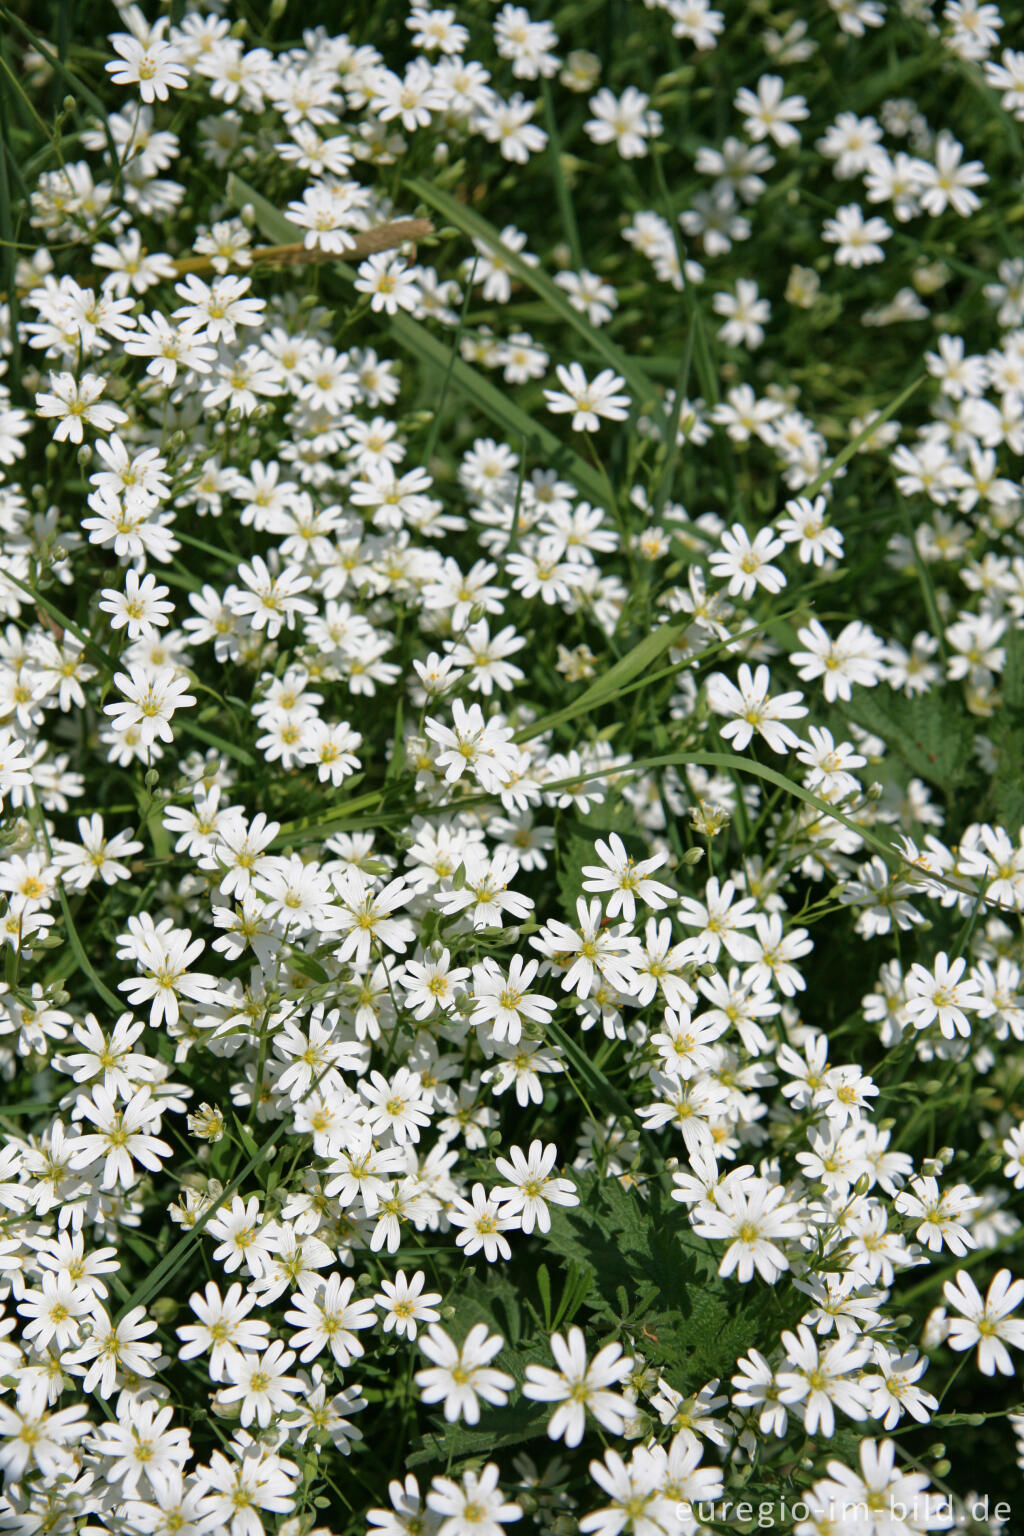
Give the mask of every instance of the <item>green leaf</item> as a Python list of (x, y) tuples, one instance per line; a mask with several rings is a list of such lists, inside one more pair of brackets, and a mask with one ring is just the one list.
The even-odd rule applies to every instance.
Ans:
[(308, 979), (322, 985), (330, 982), (329, 974), (325, 969), (315, 958), (304, 951), (294, 946), (289, 946), (288, 955), (289, 966)]
[(525, 1399), (507, 1406), (486, 1409), (486, 1426), (473, 1428), (460, 1424), (448, 1425), (434, 1434), (424, 1436), (417, 1447), (405, 1460), (405, 1466), (411, 1469), (429, 1463), (440, 1463), (447, 1467), (453, 1460), (470, 1457), (488, 1457), (496, 1450), (545, 1436), (548, 1415), (543, 1405)]
[(878, 735), (901, 756), (914, 773), (948, 791), (962, 784), (969, 775), (974, 739), (970, 719), (960, 702), (937, 688), (909, 700), (893, 695), (886, 696), (877, 690), (857, 690), (846, 711), (858, 724)]
[(1024, 712), (1024, 629), (1014, 628), (1007, 634), (1005, 646), (1006, 655), (1004, 669), (1002, 675), (1002, 697), (1004, 706), (1009, 710), (1017, 712)]
[(537, 1284), (542, 1306), (545, 1327), (550, 1333), (553, 1323), (551, 1285), (549, 1272), (546, 1265), (542, 1263), (537, 1268)]
[(679, 1390), (690, 1391), (712, 1376), (725, 1374), (758, 1334), (761, 1325), (759, 1293), (751, 1293), (741, 1310), (737, 1305), (737, 1282), (718, 1277), (718, 1252), (692, 1232), (686, 1212), (655, 1183), (644, 1193), (617, 1180), (587, 1173), (580, 1181), (581, 1205), (554, 1211), (547, 1247), (591, 1276), (584, 1303), (603, 1321), (629, 1336), (632, 1346), (669, 1375)]
[(1024, 758), (1024, 727), (1004, 728), (995, 739), (997, 763), (992, 783), (992, 799), (998, 822), (1014, 838), (1024, 823), (1024, 783), (1022, 779), (1020, 765)]
[(693, 624), (692, 616), (688, 615), (683, 619), (663, 623), (646, 636), (595, 681), (567, 707), (544, 717), (518, 733), (515, 738), (517, 743), (525, 742), (575, 718), (614, 701), (643, 673), (648, 672), (655, 662)]
[(460, 1338), (477, 1322), (484, 1322), (492, 1333), (499, 1333), (513, 1350), (518, 1346), (521, 1338), (521, 1311), (519, 1287), (498, 1269), (490, 1268), (485, 1279), (474, 1275), (461, 1287), (455, 1300)]
[(125, 1000), (120, 998), (105, 985), (96, 972), (83, 945), (72, 918), (67, 898), (62, 886), (58, 884), (57, 889), (58, 898), (62, 911), (71, 947), (79, 966), (88, 978), (97, 994), (117, 1018), (126, 1009)]

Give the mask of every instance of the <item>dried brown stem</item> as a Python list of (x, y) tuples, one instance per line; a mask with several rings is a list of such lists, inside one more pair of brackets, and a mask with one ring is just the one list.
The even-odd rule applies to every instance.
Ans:
[[(426, 219), (406, 219), (382, 224), (354, 236), (355, 245), (340, 253), (327, 252), (317, 247), (307, 248), (301, 243), (257, 247), (247, 252), (252, 261), (267, 261), (282, 264), (301, 264), (337, 260), (361, 260), (370, 255), (395, 248), (403, 244), (423, 239), (434, 232), (434, 226)], [(213, 259), (205, 256), (178, 259), (174, 263), (176, 274), (198, 273), (213, 270)]]
[[(421, 240), (434, 233), (434, 225), (427, 219), (404, 219), (381, 224), (355, 235), (353, 246), (339, 254), (317, 248), (307, 249), (302, 243), (286, 244), (252, 248), (247, 253), (251, 262), (262, 261), (286, 265), (294, 265), (345, 260), (361, 261), (367, 256), (396, 248), (404, 244)], [(192, 273), (199, 274), (215, 270), (213, 258), (206, 255), (177, 259), (173, 263), (176, 277)], [(0, 302), (7, 297), (0, 293)]]

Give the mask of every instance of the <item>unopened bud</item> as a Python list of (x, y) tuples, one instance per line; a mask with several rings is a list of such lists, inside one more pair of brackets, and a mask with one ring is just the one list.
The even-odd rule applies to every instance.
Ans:
[(699, 847), (693, 847), (684, 853), (681, 860), (682, 864), (689, 866), (694, 866), (701, 862), (705, 855), (705, 850)]

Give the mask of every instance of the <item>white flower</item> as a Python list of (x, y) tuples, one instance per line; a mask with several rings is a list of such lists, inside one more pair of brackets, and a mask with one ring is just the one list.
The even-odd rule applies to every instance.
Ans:
[(477, 1323), (471, 1328), (462, 1345), (458, 1346), (438, 1324), (430, 1324), (427, 1336), (419, 1340), (419, 1348), (433, 1364), (417, 1373), (415, 1379), (423, 1401), (429, 1404), (443, 1402), (445, 1419), (451, 1423), (463, 1417), (471, 1425), (480, 1422), (480, 1400), (495, 1406), (504, 1405), (514, 1384), (514, 1377), (488, 1364), (505, 1345), (501, 1335), (489, 1335), (485, 1323)]
[(738, 686), (721, 673), (713, 673), (707, 680), (708, 703), (715, 713), (730, 717), (727, 724), (721, 728), (721, 735), (739, 751), (748, 746), (756, 731), (774, 752), (782, 752), (800, 745), (799, 739), (791, 728), (782, 722), (803, 717), (808, 713), (800, 691), (787, 692), (772, 698), (769, 694), (771, 680), (768, 666), (761, 664), (754, 674), (745, 662), (738, 670)]
[(179, 1351), (180, 1359), (192, 1359), (205, 1352), (210, 1354), (208, 1367), (210, 1379), (216, 1383), (225, 1380), (226, 1359), (235, 1351), (257, 1353), (268, 1346), (269, 1325), (265, 1320), (249, 1318), (249, 1314), (258, 1301), (253, 1291), (244, 1291), (240, 1283), (232, 1284), (222, 1299), (218, 1286), (212, 1281), (207, 1283), (204, 1293), (194, 1292), (189, 1299), (189, 1305), (200, 1321), (194, 1324), (183, 1324), (175, 1331), (184, 1344)]
[(102, 817), (97, 812), (90, 817), (79, 817), (77, 823), (80, 843), (76, 844), (62, 839), (53, 839), (55, 865), (62, 870), (62, 878), (65, 885), (77, 890), (85, 889), (97, 876), (108, 886), (131, 878), (131, 868), (119, 861), (142, 851), (143, 844), (132, 837), (130, 832), (122, 831), (109, 838), (105, 835)]
[(487, 1262), (495, 1262), (498, 1257), (508, 1259), (511, 1255), (511, 1248), (503, 1233), (508, 1230), (514, 1230), (518, 1223), (507, 1214), (495, 1191), (488, 1195), (482, 1183), (473, 1184), (470, 1201), (457, 1197), (448, 1213), (450, 1224), (459, 1229), (456, 1243), (469, 1256), (482, 1251)]
[(115, 673), (114, 683), (123, 696), (125, 701), (104, 706), (104, 710), (116, 730), (122, 732), (134, 726), (139, 729), (141, 741), (148, 744), (158, 740), (173, 743), (174, 735), (169, 723), (176, 710), (196, 705), (196, 698), (188, 693), (188, 679), (177, 675), (172, 667), (162, 667), (158, 670), (132, 666), (127, 673)]
[(626, 922), (632, 922), (636, 914), (636, 896), (656, 910), (660, 910), (677, 894), (673, 887), (649, 877), (667, 861), (667, 852), (661, 852), (636, 864), (617, 833), (611, 833), (607, 842), (599, 838), (595, 842), (595, 850), (603, 864), (596, 866), (583, 866), (581, 873), (587, 877), (582, 882), (584, 891), (600, 893), (612, 892), (607, 904), (607, 917), (614, 918), (621, 915)]
[(660, 115), (649, 107), (650, 97), (633, 86), (627, 86), (618, 99), (607, 87), (603, 87), (590, 99), (589, 106), (592, 116), (584, 125), (585, 131), (593, 143), (600, 145), (613, 143), (622, 159), (629, 160), (645, 157), (648, 151), (648, 139), (660, 137), (662, 127)]
[(96, 375), (87, 372), (78, 380), (70, 373), (50, 373), (49, 378), (50, 390), (36, 393), (37, 415), (46, 418), (59, 418), (53, 435), (55, 443), (67, 440), (79, 445), (83, 440), (83, 422), (100, 432), (108, 432), (129, 419), (125, 412), (111, 404), (99, 404), (106, 382)]
[(627, 418), (630, 404), (629, 396), (619, 392), (626, 382), (610, 368), (600, 371), (593, 380), (588, 380), (580, 364), (572, 361), (568, 366), (558, 365), (555, 371), (561, 390), (544, 389), (549, 411), (555, 414), (574, 413), (571, 425), (574, 431), (597, 431), (602, 418), (620, 422)]
[(147, 1086), (140, 1087), (123, 1106), (119, 1106), (114, 1092), (103, 1083), (94, 1083), (89, 1097), (82, 1095), (76, 1101), (76, 1113), (95, 1124), (96, 1131), (74, 1137), (71, 1143), (70, 1165), (78, 1169), (89, 1168), (103, 1160), (101, 1187), (109, 1190), (119, 1184), (126, 1189), (131, 1187), (137, 1180), (136, 1161), (151, 1171), (160, 1172), (161, 1160), (173, 1155), (170, 1145), (151, 1133), (160, 1126), (160, 1113)]
[(515, 1145), (510, 1150), (509, 1160), (498, 1156), (495, 1161), (496, 1169), (509, 1183), (497, 1187), (492, 1193), (501, 1206), (506, 1217), (518, 1220), (523, 1231), (529, 1235), (535, 1228), (541, 1232), (549, 1232), (551, 1223), (548, 1205), (573, 1206), (580, 1204), (573, 1180), (551, 1175), (558, 1156), (555, 1144), (543, 1145), (539, 1139), (530, 1143), (528, 1155)]
[(165, 601), (170, 588), (158, 584), (150, 573), (140, 578), (136, 571), (130, 569), (125, 575), (125, 585), (123, 593), (115, 588), (103, 588), (100, 594), (99, 608), (110, 615), (110, 627), (116, 631), (125, 627), (130, 640), (155, 635), (159, 627), (165, 626), (174, 608), (173, 603)]
[(967, 963), (963, 956), (950, 961), (944, 951), (935, 956), (931, 970), (919, 963), (912, 964), (905, 981), (906, 995), (905, 1010), (916, 1029), (924, 1029), (936, 1021), (944, 1038), (969, 1037), (972, 1028), (967, 1013), (977, 1011), (982, 1001), (979, 984), (971, 977), (964, 978)]
[(416, 308), (420, 299), (420, 291), (414, 273), (400, 257), (391, 252), (383, 252), (368, 257), (360, 263), (355, 287), (357, 291), (369, 296), (371, 311), (395, 315), (400, 309), (410, 311)]
[(947, 1344), (954, 1351), (964, 1351), (977, 1345), (978, 1368), (989, 1377), (996, 1373), (1013, 1376), (1015, 1368), (1005, 1345), (1024, 1350), (1024, 1320), (1011, 1318), (1024, 1300), (1024, 1280), (1012, 1279), (1009, 1269), (1002, 1269), (992, 1278), (984, 1300), (967, 1271), (958, 1270), (955, 1281), (946, 1281), (943, 1290), (947, 1302), (963, 1315), (950, 1320)]
[(757, 82), (756, 94), (747, 88), (741, 88), (735, 97), (734, 106), (744, 117), (744, 126), (750, 138), (757, 142), (769, 136), (778, 147), (788, 147), (800, 142), (800, 133), (792, 124), (805, 120), (810, 114), (803, 96), (783, 97), (784, 80), (775, 74), (765, 74)]
[(518, 954), (513, 956), (506, 974), (490, 956), (472, 967), (473, 1024), (489, 1025), (494, 1038), (516, 1044), (522, 1037), (524, 1020), (546, 1024), (557, 1006), (554, 1001), (529, 990), (539, 970), (539, 961), (525, 960)]
[(741, 1282), (752, 1280), (755, 1269), (769, 1282), (774, 1282), (790, 1264), (778, 1240), (801, 1237), (805, 1228), (799, 1206), (788, 1199), (785, 1185), (773, 1185), (756, 1176), (743, 1182), (717, 1188), (715, 1206), (702, 1202), (691, 1217), (695, 1232), (704, 1237), (730, 1241), (719, 1268), (723, 1277), (735, 1273)]
[(822, 232), (822, 240), (836, 246), (835, 261), (837, 265), (856, 268), (884, 261), (883, 243), (890, 238), (892, 232), (886, 221), (877, 215), (866, 219), (858, 204), (848, 204), (837, 209), (835, 216), (826, 220)]
[(184, 89), (188, 83), (188, 74), (183, 58), (176, 48), (160, 39), (167, 20), (161, 19), (144, 41), (128, 33), (114, 33), (109, 40), (120, 59), (106, 63), (105, 68), (116, 85), (137, 85), (142, 102), (167, 101), (170, 90)]
[(436, 1536), (502, 1536), (503, 1525), (521, 1519), (523, 1511), (518, 1504), (506, 1501), (498, 1485), (499, 1469), (495, 1463), (487, 1463), (479, 1473), (469, 1470), (464, 1473), (460, 1483), (443, 1476), (434, 1476), (427, 1498), (427, 1509), (443, 1517)]
[(493, 718), (486, 720), (478, 703), (467, 706), (457, 698), (452, 705), (452, 727), (430, 717), (425, 720), (425, 731), (428, 738), (442, 748), (436, 758), (437, 766), (445, 770), (445, 780), (450, 783), (456, 782), (468, 767), (485, 792), (493, 792), (509, 781), (520, 754), (512, 741), (513, 731)]
[(311, 1291), (301, 1290), (291, 1297), (292, 1305), (283, 1318), (293, 1329), (291, 1341), (301, 1352), (299, 1357), (303, 1363), (307, 1363), (329, 1350), (340, 1367), (345, 1367), (365, 1352), (354, 1331), (372, 1327), (375, 1320), (373, 1298), (352, 1299), (355, 1286), (354, 1279), (334, 1274)]
[(440, 1317), (435, 1305), (443, 1300), (440, 1294), (423, 1290), (426, 1278), (422, 1270), (415, 1271), (411, 1279), (400, 1269), (392, 1281), (386, 1279), (381, 1282), (382, 1291), (372, 1298), (383, 1313), (383, 1326), (385, 1333), (394, 1331), (399, 1337), (416, 1340), (419, 1323), (436, 1323)]
[(729, 580), (728, 594), (750, 600), (759, 586), (771, 593), (781, 591), (786, 584), (785, 575), (770, 562), (784, 551), (784, 541), (767, 528), (759, 529), (752, 542), (742, 524), (735, 524), (730, 528), (723, 531), (720, 537), (722, 549), (712, 551), (709, 557), (713, 576), (720, 580)]
[(751, 279), (741, 278), (736, 281), (735, 294), (720, 292), (713, 296), (712, 305), (715, 313), (723, 317), (725, 322), (716, 333), (729, 345), (756, 349), (764, 339), (764, 326), (770, 318), (771, 311), (769, 301), (760, 297), (758, 284)]
[(608, 1344), (588, 1363), (584, 1335), (580, 1327), (572, 1327), (566, 1338), (555, 1332), (550, 1338), (550, 1347), (558, 1368), (554, 1370), (533, 1364), (527, 1366), (523, 1394), (528, 1399), (559, 1404), (548, 1423), (547, 1432), (552, 1440), (563, 1439), (570, 1448), (578, 1445), (583, 1437), (587, 1411), (605, 1430), (620, 1436), (636, 1413), (636, 1407), (618, 1392), (609, 1390), (629, 1377), (634, 1362), (617, 1343)]
[(871, 1391), (861, 1374), (870, 1357), (870, 1345), (860, 1338), (838, 1339), (821, 1350), (809, 1328), (800, 1323), (796, 1333), (784, 1331), (781, 1336), (788, 1368), (778, 1372), (779, 1402), (785, 1405), (800, 1404), (806, 1431), (810, 1436), (820, 1432), (827, 1438), (835, 1433), (835, 1406), (857, 1421), (867, 1418), (871, 1407)]

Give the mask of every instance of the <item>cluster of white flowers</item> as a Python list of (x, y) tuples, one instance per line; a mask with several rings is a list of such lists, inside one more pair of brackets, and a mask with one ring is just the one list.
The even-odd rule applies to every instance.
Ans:
[[(752, 9), (667, 0), (619, 9), (677, 65), (630, 84), (647, 52), (591, 53), (586, 17), (385, 6), (375, 45), (277, 3), (255, 45), (250, 14), (191, 2), (156, 21), (124, 2), (94, 90), (24, 167), (24, 208), (0, 308), (0, 945), (0, 1069), (10, 1101), (0, 1116), (0, 1528), (177, 1536), (492, 1535), (528, 1516), (543, 1533), (654, 1536), (709, 1529), (703, 1510), (756, 1485), (800, 1499), (796, 1536), (824, 1536), (847, 1505), (864, 1536), (962, 1527), (941, 1453), (905, 1454), (889, 1433), (931, 1424), (967, 1357), (984, 1377), (1013, 1377), (1023, 1350), (1024, 1024), (1024, 533), (1024, 264), (1012, 244), (1024, 67), (995, 4), (842, 0), (757, 36)], [(96, 39), (49, 44), (18, 21), (9, 44), (39, 99), (90, 78)], [(872, 86), (833, 89), (858, 56)]]

